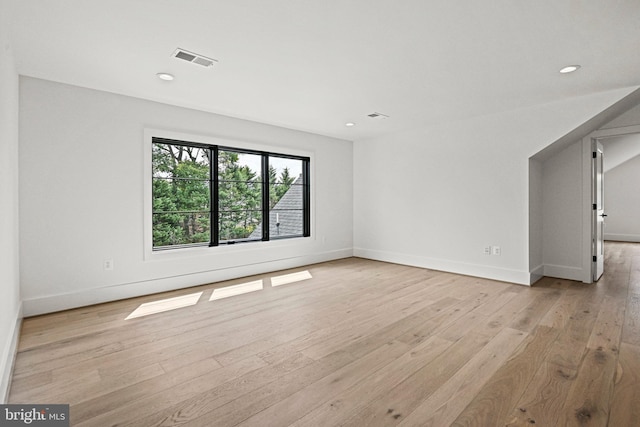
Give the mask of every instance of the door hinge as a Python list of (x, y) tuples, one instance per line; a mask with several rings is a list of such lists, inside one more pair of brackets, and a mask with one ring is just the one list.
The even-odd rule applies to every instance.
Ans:
[(597, 158), (597, 153), (596, 152), (592, 152), (592, 158), (595, 158), (593, 159)]
[(594, 255), (592, 258), (593, 262), (597, 262), (597, 256)]
[(592, 205), (593, 210), (597, 210), (597, 205), (595, 204)]

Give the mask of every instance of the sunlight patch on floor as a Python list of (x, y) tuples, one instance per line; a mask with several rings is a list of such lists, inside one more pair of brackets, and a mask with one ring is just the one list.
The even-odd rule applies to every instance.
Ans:
[(134, 310), (125, 320), (141, 317), (149, 315), (168, 311), (186, 307), (196, 304), (202, 295), (202, 292), (191, 294), (172, 298), (144, 303)]
[(310, 279), (313, 277), (308, 270), (298, 272), (279, 276), (275, 276), (271, 278), (271, 283), (273, 287), (284, 285)]
[(209, 301), (212, 301), (252, 292), (262, 290), (263, 288), (263, 280), (254, 281), (242, 284), (220, 288), (214, 289)]

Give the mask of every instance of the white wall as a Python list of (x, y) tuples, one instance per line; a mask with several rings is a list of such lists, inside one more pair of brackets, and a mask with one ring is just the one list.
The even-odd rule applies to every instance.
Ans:
[[(352, 143), (340, 140), (148, 101), (21, 76), (20, 93), (20, 239), (21, 279), (25, 314), (29, 315), (109, 300), (216, 281), (352, 255), (353, 212), (352, 207)], [(169, 252), (160, 257), (145, 257), (144, 238), (144, 132), (148, 127), (209, 137), (221, 137), (281, 151), (300, 150), (312, 154), (312, 238)], [(114, 271), (105, 271), (102, 266), (105, 259), (114, 259)]]
[[(360, 141), (354, 142), (354, 215), (356, 219), (354, 237), (354, 254), (361, 256), (525, 284), (533, 280), (529, 268), (529, 158), (533, 155), (631, 93), (633, 89), (621, 89), (508, 112)], [(483, 248), (489, 245), (501, 246), (501, 256), (483, 255)]]
[(7, 15), (4, 3), (0, 3), (0, 403), (5, 402), (16, 347), (21, 315), (19, 282), (18, 233), (18, 94), (18, 77), (8, 36), (5, 32)]
[[(604, 180), (605, 190), (605, 199), (604, 204), (605, 210), (608, 215), (605, 222), (605, 239), (610, 240), (640, 242), (640, 155), (635, 157), (606, 172)], [(604, 143), (605, 159), (608, 151), (609, 141)]]
[(542, 197), (543, 215), (543, 249), (544, 275), (574, 280), (582, 280), (582, 214), (583, 210), (582, 189), (583, 184), (582, 167), (582, 141), (577, 141), (543, 163), (543, 193)]

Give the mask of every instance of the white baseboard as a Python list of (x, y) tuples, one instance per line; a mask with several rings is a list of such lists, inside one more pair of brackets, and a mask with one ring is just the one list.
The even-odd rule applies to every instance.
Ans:
[(634, 234), (618, 234), (606, 233), (605, 232), (604, 237), (605, 240), (614, 241), (631, 242), (640, 243), (640, 235)]
[(8, 400), (13, 369), (16, 356), (22, 320), (22, 305), (20, 305), (18, 309), (11, 333), (8, 338), (8, 342), (4, 343), (2, 357), (0, 360), (0, 403), (6, 403)]
[(405, 265), (449, 272), (458, 274), (484, 278), (530, 286), (530, 274), (526, 271), (521, 271), (481, 265), (462, 263), (454, 261), (430, 258), (391, 252), (371, 250), (360, 248), (354, 248), (354, 256), (381, 261), (390, 262)]
[(532, 285), (536, 282), (544, 277), (544, 265), (540, 265), (532, 269), (531, 270), (529, 274), (529, 284)]
[(578, 267), (544, 264), (544, 276), (577, 281), (582, 281), (583, 277), (583, 269)]
[(47, 296), (23, 300), (25, 317), (31, 316), (129, 298), (190, 287), (248, 276), (266, 273), (354, 256), (351, 248), (350, 248), (316, 254), (282, 259), (266, 262), (176, 276), (121, 284), (100, 288), (89, 289), (77, 292)]

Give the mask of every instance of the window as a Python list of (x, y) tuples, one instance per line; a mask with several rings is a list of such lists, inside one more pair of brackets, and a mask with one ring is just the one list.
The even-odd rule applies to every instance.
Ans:
[(153, 137), (152, 142), (152, 230), (154, 250), (196, 246), (210, 246), (310, 236), (310, 212), (309, 157), (303, 157), (202, 144)]

